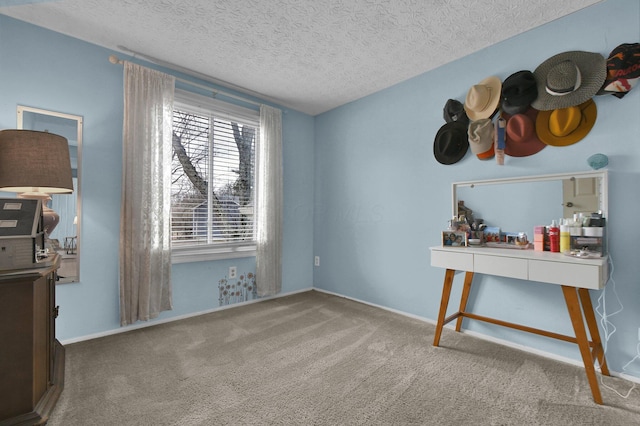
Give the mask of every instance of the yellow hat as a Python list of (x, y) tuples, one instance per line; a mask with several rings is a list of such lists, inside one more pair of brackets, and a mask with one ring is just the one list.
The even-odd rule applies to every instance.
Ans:
[(571, 145), (583, 139), (590, 131), (593, 127), (595, 123), (597, 115), (597, 110), (595, 102), (591, 99), (577, 106), (546, 111), (540, 111), (536, 119), (536, 133), (539, 139), (547, 145), (556, 146), (566, 146)]

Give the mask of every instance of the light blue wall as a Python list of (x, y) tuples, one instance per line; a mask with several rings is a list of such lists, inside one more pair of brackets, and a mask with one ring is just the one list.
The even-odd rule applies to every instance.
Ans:
[[(16, 108), (18, 104), (84, 116), (84, 135), (82, 151), (81, 190), (82, 213), (81, 232), (81, 279), (79, 283), (58, 285), (56, 289), (57, 302), (60, 306), (60, 316), (56, 322), (59, 340), (75, 339), (119, 329), (118, 279), (119, 217), (120, 212), (123, 97), (123, 67), (107, 61), (111, 51), (0, 15), (0, 129), (16, 127)], [(313, 154), (314, 118), (295, 111), (283, 109), (284, 191), (283, 294), (312, 287), (313, 189)], [(160, 319), (206, 311), (218, 307), (218, 282), (227, 275), (229, 266), (236, 266), (239, 274), (255, 272), (255, 259), (247, 258), (221, 261), (177, 264), (173, 268), (174, 310), (162, 313)]]
[[(640, 209), (638, 182), (640, 171), (640, 87), (621, 100), (609, 95), (596, 97), (598, 116), (595, 126), (585, 139), (569, 147), (548, 147), (534, 156), (522, 158), (507, 157), (504, 166), (497, 166), (494, 160), (482, 162), (469, 153), (458, 164), (447, 166), (439, 164), (433, 157), (433, 138), (444, 121), (441, 111), (449, 97), (463, 101), (469, 88), (486, 77), (496, 75), (503, 79), (521, 69), (533, 70), (551, 55), (570, 50), (596, 51), (606, 57), (613, 48), (624, 42), (640, 42), (640, 3), (636, 0), (609, 0), (473, 54), (385, 90), (316, 117), (315, 160), (316, 217), (314, 223), (314, 253), (321, 257), (321, 266), (315, 268), (314, 283), (316, 287), (431, 319), (437, 318), (444, 271), (430, 266), (429, 246), (440, 245), (440, 234), (451, 214), (451, 182), (590, 170), (585, 160), (592, 154), (601, 152), (609, 156), (610, 250), (616, 271), (605, 293), (606, 311), (612, 315), (621, 308), (614, 289), (624, 306), (623, 311), (610, 316), (609, 332), (616, 330), (606, 344), (610, 368), (619, 372), (636, 355), (640, 322), (640, 265), (638, 253), (638, 227), (635, 217)], [(476, 312), (535, 327), (573, 335), (560, 287), (492, 277), (477, 277), (470, 301)], [(580, 355), (575, 345), (477, 322), (467, 324), (471, 330), (580, 361)], [(624, 372), (640, 377), (640, 360), (636, 360)], [(592, 292), (595, 305), (603, 292)], [(459, 273), (456, 283), (458, 296), (462, 278)]]

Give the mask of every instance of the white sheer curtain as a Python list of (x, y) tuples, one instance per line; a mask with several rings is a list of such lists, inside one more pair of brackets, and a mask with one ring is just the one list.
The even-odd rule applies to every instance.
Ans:
[(283, 180), (282, 173), (282, 114), (280, 110), (266, 105), (260, 105), (260, 136), (256, 153), (256, 163), (257, 189), (256, 193), (257, 219), (256, 284), (259, 296), (270, 296), (280, 292), (282, 285), (281, 281), (282, 231)]
[(124, 101), (123, 156), (120, 243), (120, 321), (122, 326), (157, 317), (159, 312), (172, 309), (170, 226), (170, 208), (172, 120), (175, 77), (125, 61), (124, 66)]

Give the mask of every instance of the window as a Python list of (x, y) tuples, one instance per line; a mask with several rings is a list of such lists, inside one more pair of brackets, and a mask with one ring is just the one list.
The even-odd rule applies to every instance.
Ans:
[(173, 261), (178, 262), (255, 255), (254, 197), (255, 179), (255, 146), (259, 133), (259, 112), (190, 93), (176, 90), (173, 117), (173, 146), (171, 200), (171, 230)]

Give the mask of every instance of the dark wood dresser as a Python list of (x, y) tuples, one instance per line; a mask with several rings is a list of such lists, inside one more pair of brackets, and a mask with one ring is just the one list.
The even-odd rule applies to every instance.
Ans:
[(0, 272), (0, 426), (45, 424), (63, 389), (65, 353), (64, 348), (55, 337), (55, 320), (58, 314), (58, 308), (55, 304), (55, 293), (56, 271), (59, 265), (57, 256), (46, 267), (6, 272)]

